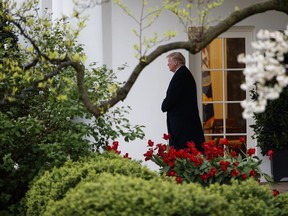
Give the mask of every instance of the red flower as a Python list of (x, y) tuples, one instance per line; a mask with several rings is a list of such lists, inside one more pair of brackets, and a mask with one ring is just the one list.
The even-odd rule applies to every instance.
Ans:
[(151, 150), (149, 150), (144, 154), (145, 158), (145, 161), (147, 161), (151, 159), (153, 155), (153, 150), (149, 149)]
[(227, 161), (225, 161), (221, 160), (220, 163), (221, 166), (229, 166), (229, 162)]
[(165, 134), (164, 132), (163, 137), (164, 140), (169, 140), (170, 138), (170, 134)]
[(218, 170), (214, 167), (213, 167), (209, 170), (211, 171), (207, 174), (210, 176), (211, 176), (211, 177), (216, 175), (217, 171)]
[(280, 192), (278, 190), (274, 189), (272, 190), (273, 194), (274, 197), (280, 194)]
[(239, 162), (237, 161), (233, 163), (234, 166), (238, 166), (239, 164)]
[(176, 174), (175, 170), (172, 169), (168, 171), (170, 172), (167, 173), (167, 176), (175, 176)]
[(158, 147), (159, 150), (157, 151), (162, 151), (162, 152), (166, 151), (166, 147), (167, 149), (166, 145), (162, 144), (157, 144), (156, 146), (156, 150)]
[(192, 142), (187, 142), (187, 145), (190, 151), (193, 155), (196, 155), (200, 153), (195, 147), (195, 146), (194, 142), (190, 141)]
[(227, 171), (227, 166), (222, 166), (221, 169), (224, 173), (225, 172)]
[(253, 177), (254, 177), (258, 174), (257, 173), (256, 171), (252, 169), (250, 172), (250, 176)]
[(268, 150), (267, 155), (268, 157), (269, 155), (269, 160), (273, 159), (272, 158), (273, 152), (273, 150)]
[(241, 143), (245, 143), (246, 142), (246, 138), (244, 137), (240, 137), (239, 140)]
[(187, 141), (187, 146), (190, 148), (194, 148), (195, 146), (194, 142), (192, 141), (188, 142)]
[(108, 151), (113, 151), (118, 154), (120, 155), (121, 151), (118, 151), (119, 142), (118, 141), (114, 141), (112, 144), (112, 146), (107, 146), (106, 149)]
[(232, 157), (237, 158), (237, 153), (235, 151), (231, 151), (231, 153), (230, 153)]
[(222, 139), (220, 140), (220, 144), (225, 145), (227, 145), (229, 142), (227, 138)]
[(204, 154), (207, 160), (209, 161), (220, 156), (223, 156), (224, 154), (224, 149), (222, 145), (216, 146), (215, 142), (213, 141), (211, 141), (207, 143), (206, 142), (203, 144), (204, 152)]
[(183, 181), (183, 179), (181, 177), (177, 177), (176, 180), (177, 183), (182, 183)]
[(255, 153), (255, 148), (251, 148), (247, 150), (249, 151), (246, 153), (250, 156), (254, 155)]
[(127, 153), (122, 157), (124, 158), (131, 159), (131, 156), (130, 158), (128, 153)]
[(239, 175), (239, 173), (237, 169), (233, 169), (231, 173), (232, 174), (230, 175), (235, 177)]
[(194, 163), (195, 166), (198, 167), (202, 165), (203, 161), (203, 159), (201, 158), (197, 158), (197, 159)]
[(246, 173), (243, 173), (241, 176), (241, 177), (244, 181), (247, 177)]
[(154, 143), (153, 141), (149, 139), (148, 142), (148, 146), (153, 147)]
[(171, 167), (174, 167), (174, 159), (171, 160), (170, 158), (166, 157), (162, 160)]
[(205, 173), (201, 175), (202, 180), (205, 181), (208, 179), (209, 176), (210, 175)]
[(229, 162), (227, 161), (220, 160), (222, 161), (220, 161), (221, 169), (223, 172), (226, 172), (229, 165)]
[(214, 140), (210, 140), (209, 142), (209, 146), (212, 147), (216, 146), (216, 144)]

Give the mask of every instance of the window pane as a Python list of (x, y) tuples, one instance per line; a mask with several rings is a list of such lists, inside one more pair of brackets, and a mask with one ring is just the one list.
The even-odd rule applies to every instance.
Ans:
[(216, 69), (223, 68), (223, 62), (222, 58), (223, 50), (223, 44), (222, 46), (223, 39), (219, 38), (215, 39), (214, 39), (207, 47), (202, 50), (202, 62), (201, 66), (202, 70), (209, 69)]
[(225, 40), (226, 48), (225, 57), (226, 67), (229, 68), (244, 68), (245, 66), (245, 65), (238, 62), (237, 59), (238, 55), (242, 53), (245, 53), (245, 38), (226, 38)]
[(203, 71), (202, 74), (202, 93), (203, 91), (202, 100), (203, 102), (210, 101), (222, 101), (224, 100), (223, 93), (223, 87), (224, 89), (223, 80), (223, 72), (219, 70), (220, 71)]
[[(246, 131), (246, 122), (241, 116), (237, 118), (230, 118), (232, 117), (226, 118), (225, 124), (226, 123), (225, 125), (226, 133), (245, 133)], [(232, 105), (231, 103), (230, 105)]]
[(231, 101), (241, 101), (245, 99), (246, 98), (245, 94), (246, 94), (240, 87), (244, 80), (244, 76), (242, 71), (228, 71), (226, 72), (227, 78), (227, 84), (225, 89), (226, 93), (226, 100)]
[[(204, 103), (203, 104), (203, 124), (204, 132), (207, 133), (223, 133), (214, 125), (215, 119), (223, 119), (223, 104)], [(223, 122), (223, 120), (221, 121)], [(221, 124), (223, 125), (223, 123)]]

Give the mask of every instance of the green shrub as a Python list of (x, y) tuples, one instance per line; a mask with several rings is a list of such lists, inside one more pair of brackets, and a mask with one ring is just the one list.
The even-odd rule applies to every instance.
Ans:
[(225, 198), (229, 204), (234, 209), (233, 215), (257, 216), (268, 215), (274, 215), (275, 211), (275, 208), (273, 204), (274, 198), (273, 194), (271, 190), (268, 186), (261, 186), (254, 180), (250, 179), (240, 183), (236, 181), (232, 181), (232, 185), (221, 185), (223, 186), (215, 185), (211, 185), (207, 190), (211, 190), (211, 193), (215, 192), (220, 192), (221, 196)]
[[(54, 22), (48, 11), (40, 17), (38, 0), (15, 1), (11, 0), (0, 0), (1, 11), (0, 16), (1, 23), (0, 30), (0, 166), (0, 215), (17, 215), (19, 203), (27, 191), (29, 183), (40, 171), (60, 166), (69, 159), (76, 160), (81, 156), (87, 155), (90, 150), (100, 151), (107, 146), (109, 141), (123, 137), (127, 142), (135, 139), (144, 137), (143, 126), (137, 125), (131, 125), (127, 115), (130, 111), (130, 107), (119, 107), (111, 109), (95, 119), (82, 102), (77, 80), (79, 76), (74, 67), (69, 66), (67, 56), (84, 67), (84, 62), (85, 55), (82, 44), (78, 43), (77, 38), (85, 19), (78, 17), (80, 26), (74, 25), (75, 29), (68, 28), (71, 20), (64, 17)], [(84, 69), (85, 73), (83, 78), (90, 103), (97, 107), (103, 102), (114, 96), (116, 90), (121, 84), (116, 79), (116, 72), (101, 65), (92, 64)]]
[(288, 214), (288, 193), (286, 192), (287, 193), (282, 193), (277, 196), (276, 197), (274, 201), (274, 205), (276, 208), (276, 210), (275, 215), (280, 216), (287, 216)]
[(198, 184), (185, 184), (181, 185), (174, 182), (164, 181), (160, 179), (146, 180), (138, 178), (119, 175), (114, 176), (107, 173), (103, 173), (93, 181), (82, 181), (77, 187), (72, 190), (68, 191), (67, 195), (61, 200), (54, 202), (50, 202), (44, 215), (71, 215), (75, 216), (96, 215), (107, 215), (112, 216), (131, 215), (135, 216), (156, 215), (180, 215), (178, 216), (193, 215), (195, 216), (200, 215), (232, 215), (232, 210), (226, 200), (216, 193), (209, 193)]
[(23, 215), (42, 215), (48, 203), (54, 201), (61, 200), (65, 195), (69, 189), (73, 188), (82, 181), (88, 182), (92, 182), (97, 179), (99, 173), (107, 172), (112, 174), (117, 173), (123, 175), (138, 177), (145, 179), (160, 178), (158, 174), (149, 170), (147, 167), (142, 167), (138, 161), (132, 161), (122, 157), (112, 152), (107, 152), (102, 154), (92, 153), (90, 157), (85, 157), (76, 162), (70, 161), (66, 162), (61, 168), (55, 168), (51, 171), (47, 171), (43, 173), (36, 178), (30, 189), (27, 193), (25, 198), (23, 201)]
[(287, 131), (288, 127), (288, 111), (287, 113), (288, 105), (288, 87), (285, 87), (281, 93), (279, 98), (275, 100), (270, 101), (269, 100), (264, 113), (255, 113), (254, 120), (255, 118), (255, 124), (251, 126), (254, 132), (255, 133), (253, 137), (257, 140), (257, 144), (261, 149), (261, 154), (266, 155), (269, 150), (280, 151), (288, 147), (288, 141), (287, 143), (288, 135)]

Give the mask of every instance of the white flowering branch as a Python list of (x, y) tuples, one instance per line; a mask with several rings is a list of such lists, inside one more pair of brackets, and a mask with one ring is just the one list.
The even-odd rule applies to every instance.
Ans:
[(238, 56), (238, 61), (247, 65), (244, 70), (245, 82), (241, 85), (241, 89), (245, 90), (250, 90), (254, 89), (257, 96), (254, 100), (244, 100), (241, 104), (244, 109), (243, 113), (243, 117), (247, 119), (252, 117), (254, 113), (259, 113), (264, 112), (268, 101), (277, 99), (282, 91), (288, 84), (287, 65), (284, 64), (284, 55), (288, 53), (288, 25), (287, 28), (284, 32), (276, 31), (271, 32), (267, 30), (260, 30), (257, 35), (258, 40), (252, 43), (252, 46), (256, 51), (250, 55), (246, 55), (242, 54)]

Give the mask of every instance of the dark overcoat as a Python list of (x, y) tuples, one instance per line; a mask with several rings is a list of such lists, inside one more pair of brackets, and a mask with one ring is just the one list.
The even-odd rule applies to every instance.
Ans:
[(200, 120), (198, 107), (197, 102), (197, 95), (196, 84), (193, 76), (186, 66), (181, 66), (175, 73), (172, 78), (170, 82), (166, 93), (166, 97), (163, 102), (161, 108), (163, 112), (167, 112), (167, 121), (168, 133), (170, 134), (169, 145), (174, 146), (177, 150), (185, 148), (188, 141), (193, 141), (199, 151), (203, 152), (203, 147), (204, 137), (202, 125)]

